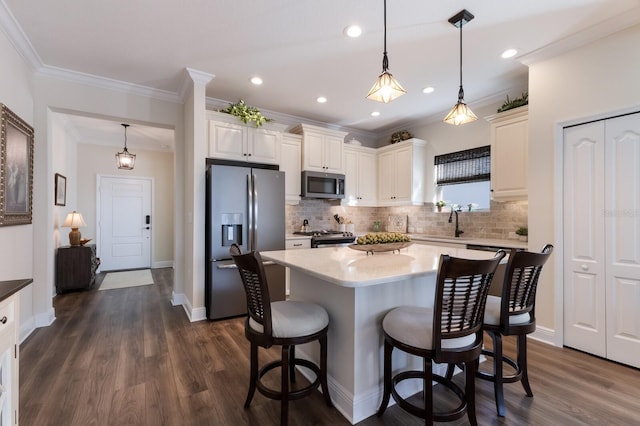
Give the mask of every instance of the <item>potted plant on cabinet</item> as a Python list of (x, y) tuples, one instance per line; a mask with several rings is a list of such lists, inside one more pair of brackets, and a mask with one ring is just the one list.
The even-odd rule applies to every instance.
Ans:
[(232, 104), (224, 108), (219, 110), (219, 112), (227, 113), (239, 118), (244, 124), (248, 124), (249, 122), (253, 122), (256, 127), (260, 127), (267, 122), (271, 121), (273, 120), (262, 115), (259, 109), (248, 105), (241, 99), (238, 103)]
[(528, 239), (528, 228), (526, 227), (519, 227), (515, 232), (518, 236), (520, 241), (526, 242)]
[(441, 212), (443, 207), (446, 206), (446, 202), (442, 200), (440, 200), (435, 203), (438, 212)]

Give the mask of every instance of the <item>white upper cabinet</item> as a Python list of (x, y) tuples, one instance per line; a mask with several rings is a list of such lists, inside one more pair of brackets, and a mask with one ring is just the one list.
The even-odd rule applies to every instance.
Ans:
[(291, 130), (292, 133), (300, 134), (303, 136), (302, 143), (302, 170), (316, 171), (330, 173), (344, 173), (343, 152), (344, 138), (348, 133), (305, 124), (300, 124)]
[(375, 206), (377, 203), (377, 171), (376, 150), (371, 148), (347, 145), (344, 148), (345, 176), (345, 197), (342, 201), (342, 204), (354, 206)]
[(528, 195), (528, 107), (525, 106), (490, 116), (485, 119), (491, 123), (491, 199), (498, 201), (527, 199)]
[(299, 204), (301, 197), (301, 154), (302, 136), (288, 133), (283, 133), (282, 138), (281, 153), (280, 170), (285, 172), (285, 202), (288, 204)]
[(378, 205), (382, 206), (399, 205), (420, 205), (425, 202), (426, 180), (426, 142), (419, 139), (414, 138), (378, 149)]
[(228, 114), (208, 111), (209, 125), (208, 145), (209, 157), (214, 158), (269, 164), (279, 164), (280, 158), (280, 147), (283, 136), (279, 130), (273, 129), (274, 125), (266, 124), (262, 127), (258, 128), (240, 123), (238, 119)]

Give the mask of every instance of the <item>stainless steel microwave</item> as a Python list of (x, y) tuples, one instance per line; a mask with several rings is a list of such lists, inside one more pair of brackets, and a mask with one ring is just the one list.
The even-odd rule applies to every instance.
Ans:
[(300, 196), (310, 198), (341, 199), (345, 197), (345, 175), (310, 171), (302, 171), (302, 180), (301, 184), (302, 192)]

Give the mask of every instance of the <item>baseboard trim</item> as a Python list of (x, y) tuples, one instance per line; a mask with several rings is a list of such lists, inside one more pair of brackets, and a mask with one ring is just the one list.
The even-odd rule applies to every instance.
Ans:
[(172, 296), (171, 300), (172, 306), (182, 306), (190, 322), (194, 322), (208, 319), (206, 316), (206, 311), (205, 307), (197, 308), (194, 309), (191, 304), (187, 297), (182, 293), (178, 293), (172, 292)]
[(170, 260), (166, 261), (160, 261), (152, 262), (152, 266), (151, 267), (152, 269), (167, 268), (173, 268), (174, 266), (174, 261)]
[(557, 346), (555, 342), (555, 330), (545, 327), (537, 326), (536, 331), (528, 336), (530, 336), (533, 339), (550, 345)]

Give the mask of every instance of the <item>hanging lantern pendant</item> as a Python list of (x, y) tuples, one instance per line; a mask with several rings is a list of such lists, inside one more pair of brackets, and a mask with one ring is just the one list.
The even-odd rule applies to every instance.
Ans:
[(126, 132), (129, 125), (123, 123), (121, 124), (124, 128), (124, 148), (122, 152), (119, 152), (115, 155), (118, 169), (133, 170), (135, 163), (136, 155), (128, 152), (127, 145), (127, 141)]

